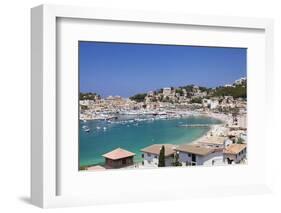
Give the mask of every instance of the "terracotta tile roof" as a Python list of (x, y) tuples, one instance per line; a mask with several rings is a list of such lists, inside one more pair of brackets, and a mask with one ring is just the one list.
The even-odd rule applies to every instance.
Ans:
[(115, 160), (124, 158), (131, 157), (135, 155), (135, 153), (130, 152), (121, 148), (118, 148), (114, 150), (103, 155), (102, 156), (109, 159)]
[(229, 146), (225, 148), (223, 152), (226, 154), (237, 154), (242, 151), (242, 150), (246, 148), (246, 144), (233, 144), (229, 145)]
[(214, 152), (215, 150), (215, 149), (203, 146), (196, 144), (183, 144), (179, 146), (175, 149), (178, 151), (180, 151), (193, 154), (204, 156)]
[(99, 165), (95, 166), (91, 166), (87, 168), (87, 170), (94, 171), (106, 170), (104, 169), (107, 169)]
[(153, 145), (146, 147), (140, 150), (143, 152), (146, 152), (147, 153), (159, 155), (160, 153), (160, 151), (163, 145), (164, 145), (165, 149), (165, 156), (169, 156), (175, 153), (175, 145), (171, 144), (153, 144)]

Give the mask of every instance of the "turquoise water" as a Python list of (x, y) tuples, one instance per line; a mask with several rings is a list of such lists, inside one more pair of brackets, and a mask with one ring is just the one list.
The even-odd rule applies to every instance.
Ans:
[[(133, 117), (124, 116), (122, 117), (119, 116), (117, 120), (113, 122), (95, 120), (86, 122), (80, 121), (80, 139), (79, 146), (80, 166), (84, 166), (96, 164), (103, 164), (104, 162), (102, 155), (119, 147), (127, 150), (136, 153), (135, 161), (141, 161), (141, 149), (152, 144), (166, 143), (177, 144), (189, 143), (204, 135), (209, 129), (209, 127), (194, 127), (190, 128), (182, 127), (178, 127), (178, 125), (185, 124), (217, 124), (221, 121), (212, 118), (191, 116), (193, 117), (175, 119), (159, 120), (153, 120), (135, 121)], [(89, 127), (90, 131), (86, 132), (83, 128), (83, 126)]]

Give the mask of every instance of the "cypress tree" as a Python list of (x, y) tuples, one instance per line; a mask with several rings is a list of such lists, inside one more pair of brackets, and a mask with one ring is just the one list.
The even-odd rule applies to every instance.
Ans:
[(165, 149), (164, 144), (161, 148), (160, 152), (159, 157), (158, 167), (165, 167)]
[(177, 153), (175, 153), (174, 158), (173, 166), (182, 166), (182, 165), (179, 161), (179, 154)]

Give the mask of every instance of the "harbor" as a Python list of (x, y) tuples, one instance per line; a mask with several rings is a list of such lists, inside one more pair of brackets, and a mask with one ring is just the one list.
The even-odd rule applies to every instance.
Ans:
[(228, 48), (200, 47), (180, 45), (130, 44), (100, 42), (81, 42), (80, 56), (79, 121), (79, 170), (95, 171), (114, 169), (151, 168), (174, 166), (211, 166), (247, 163), (247, 86), (246, 67), (247, 52), (245, 48)]
[[(208, 132), (209, 128), (204, 128), (200, 127), (187, 129), (185, 128), (179, 128), (178, 125), (186, 123), (218, 124), (222, 123), (219, 120), (210, 118), (191, 116), (193, 117), (164, 119), (140, 118), (130, 119), (122, 117), (121, 120), (117, 119), (116, 121), (110, 122), (99, 120), (86, 121), (87, 128), (91, 129), (90, 132), (86, 132), (81, 126), (80, 131), (80, 165), (83, 166), (97, 164), (102, 164), (104, 160), (101, 155), (116, 148), (121, 147), (136, 153), (135, 160), (137, 162), (142, 162), (140, 149), (151, 144), (164, 143), (172, 143), (177, 144), (190, 143), (199, 138)], [(81, 121), (80, 123), (82, 126), (86, 124)]]

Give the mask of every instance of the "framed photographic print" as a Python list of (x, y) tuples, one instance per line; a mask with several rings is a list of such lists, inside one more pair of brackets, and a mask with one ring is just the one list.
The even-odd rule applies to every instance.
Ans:
[(166, 14), (137, 11), (99, 10), (101, 9), (44, 5), (32, 9), (32, 187), (31, 191), (32, 203), (42, 207), (48, 207), (155, 200), (175, 199), (209, 195), (248, 194), (269, 192), (271, 173), (268, 165), (270, 157), (269, 153), (265, 151), (270, 142), (269, 113), (273, 103), (270, 93), (272, 86), (272, 35), (273, 25), (271, 20), (265, 19), (206, 16), (194, 16), (183, 14)]

